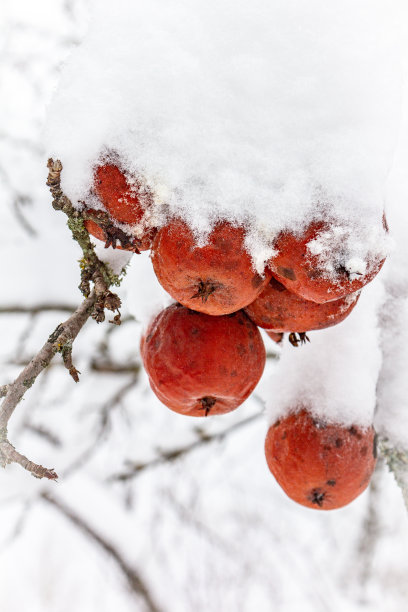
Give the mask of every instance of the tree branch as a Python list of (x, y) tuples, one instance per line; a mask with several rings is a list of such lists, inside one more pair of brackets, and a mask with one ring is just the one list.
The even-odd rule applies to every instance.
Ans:
[(109, 555), (115, 562), (125, 577), (132, 593), (142, 598), (150, 612), (161, 612), (161, 608), (156, 604), (147, 586), (138, 571), (131, 567), (124, 559), (114, 545), (110, 543), (99, 534), (87, 522), (54, 496), (46, 492), (41, 494), (41, 499), (53, 507), (76, 527), (86, 535)]
[(44, 478), (57, 479), (56, 473), (32, 462), (16, 451), (7, 438), (7, 428), (9, 420), (15, 409), (27, 391), (34, 383), (39, 375), (49, 364), (56, 353), (62, 351), (66, 345), (72, 346), (72, 343), (89, 317), (96, 300), (96, 293), (92, 292), (71, 317), (57, 327), (37, 354), (22, 371), (15, 381), (6, 387), (2, 387), (2, 393), (6, 390), (3, 401), (0, 407), (0, 463), (4, 466), (12, 462), (16, 462), (37, 477)]
[(2, 385), (4, 386), (0, 386), (0, 398), (2, 398), (6, 396), (8, 391), (9, 387), (8, 385)]
[(2, 440), (0, 443), (0, 462), (4, 468), (7, 464), (16, 463), (28, 471), (34, 476), (38, 478), (46, 478), (50, 480), (55, 480), (59, 477), (53, 469), (44, 468), (43, 466), (34, 463), (18, 452), (7, 440)]
[(64, 304), (54, 303), (45, 303), (32, 306), (11, 305), (5, 306), (0, 306), (0, 315), (7, 314), (27, 314), (35, 316), (44, 312), (54, 312), (52, 311), (71, 313), (75, 311), (76, 307), (75, 305)]
[(129, 468), (127, 471), (110, 476), (108, 480), (111, 482), (117, 481), (124, 482), (134, 479), (143, 471), (154, 468), (162, 464), (175, 461), (188, 454), (200, 447), (217, 441), (221, 441), (227, 436), (257, 420), (262, 416), (262, 413), (256, 413), (234, 424), (229, 428), (211, 435), (200, 429), (196, 430), (198, 434), (198, 440), (183, 447), (168, 451), (160, 451), (160, 455), (156, 458), (146, 463), (138, 463), (127, 461), (126, 464)]
[(92, 360), (90, 364), (90, 370), (100, 373), (127, 374), (133, 374), (137, 375), (141, 371), (141, 366), (138, 362), (126, 364), (121, 364), (108, 360), (100, 361)]
[(395, 448), (389, 440), (385, 438), (380, 438), (378, 445), (381, 454), (384, 458), (390, 471), (392, 472), (397, 483), (401, 490), (406, 508), (408, 509), (408, 450), (404, 449), (403, 450)]
[(46, 440), (52, 445), (56, 447), (61, 447), (62, 445), (61, 439), (55, 434), (51, 431), (47, 429), (42, 425), (37, 425), (31, 422), (27, 422), (23, 424), (25, 429), (32, 432)]
[[(84, 226), (82, 214), (73, 207), (71, 203), (61, 190), (60, 181), (62, 166), (61, 162), (50, 159), (48, 163), (49, 174), (47, 182), (53, 197), (53, 207), (66, 213), (73, 238), (77, 241), (83, 252), (83, 257), (80, 262), (81, 270), (81, 279), (80, 288), (85, 297), (84, 301), (67, 320), (55, 329), (38, 353), (25, 367), (13, 383), (0, 387), (0, 397), (4, 397), (0, 410), (0, 466), (15, 462), (38, 478), (57, 479), (57, 473), (32, 462), (14, 448), (7, 438), (7, 430), (9, 419), (26, 392), (35, 382), (38, 376), (50, 363), (56, 352), (61, 353), (64, 364), (75, 382), (79, 382), (79, 374), (72, 361), (72, 345), (90, 315), (99, 323), (105, 319), (104, 310), (118, 311), (112, 322), (120, 325), (120, 315), (118, 310), (121, 304), (119, 297), (110, 291), (110, 285), (120, 285), (121, 277), (114, 274), (109, 267), (98, 259), (88, 233)], [(36, 314), (36, 310), (31, 309), (31, 314)], [(91, 281), (94, 287), (91, 291)]]
[(64, 477), (66, 477), (90, 460), (97, 449), (100, 442), (109, 426), (111, 412), (118, 406), (129, 391), (134, 388), (138, 380), (138, 375), (140, 370), (140, 366), (130, 380), (120, 387), (110, 399), (101, 407), (98, 431), (94, 439), (87, 449), (80, 454), (67, 468), (64, 473)]
[[(104, 310), (105, 308), (114, 312), (119, 310), (121, 302), (118, 296), (109, 290), (110, 285), (120, 286), (121, 278), (114, 274), (106, 264), (99, 260), (96, 254), (88, 232), (84, 225), (84, 220), (94, 218), (95, 214), (90, 211), (80, 211), (76, 209), (62, 191), (60, 183), (62, 167), (62, 163), (58, 160), (49, 159), (47, 164), (49, 171), (47, 182), (53, 198), (52, 207), (63, 212), (68, 216), (68, 225), (74, 239), (79, 245), (83, 252), (83, 257), (80, 261), (81, 277), (79, 288), (86, 298), (90, 293), (90, 283), (93, 282), (96, 296), (92, 317), (98, 322), (102, 322), (105, 318)], [(119, 320), (115, 317), (114, 323), (119, 323)]]
[(356, 561), (350, 565), (352, 575), (357, 578), (357, 583), (364, 598), (364, 593), (368, 582), (373, 570), (373, 564), (376, 546), (377, 546), (381, 528), (379, 511), (380, 503), (380, 497), (382, 493), (380, 483), (381, 477), (384, 471), (384, 462), (382, 458), (378, 461), (368, 488), (368, 506), (365, 519), (362, 526), (362, 531), (360, 535), (360, 540), (356, 550), (357, 554)]
[(72, 343), (89, 317), (96, 300), (96, 295), (94, 291), (71, 316), (63, 323), (59, 325), (49, 337), (46, 342), (38, 353), (23, 370), (13, 383), (8, 386), (8, 391), (0, 408), (0, 431), (6, 428), (9, 420), (14, 410), (26, 392), (34, 383), (37, 377), (49, 364), (51, 360), (57, 352), (60, 352), (67, 343)]

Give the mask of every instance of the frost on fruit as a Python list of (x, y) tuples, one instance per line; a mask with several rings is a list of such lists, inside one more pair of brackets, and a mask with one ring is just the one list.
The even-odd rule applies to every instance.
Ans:
[(395, 145), (401, 110), (398, 36), (394, 21), (398, 12), (389, 11), (384, 0), (374, 3), (343, 0), (341, 15), (331, 3), (315, 0), (311, 5), (300, 0), (256, 0), (249, 14), (247, 3), (188, 0), (151, 0), (147, 3), (124, 1), (92, 0), (88, 34), (67, 61), (49, 113), (46, 144), (48, 155), (62, 159), (65, 169), (62, 188), (71, 201), (80, 203), (92, 187), (94, 167), (104, 151), (116, 151), (128, 176), (142, 176), (152, 193), (161, 226), (170, 218), (181, 217), (203, 239), (217, 222), (224, 220), (247, 227), (251, 236), (246, 245), (258, 271), (271, 255), (274, 239), (283, 231), (301, 231), (319, 214), (325, 219), (337, 218), (340, 225), (351, 222), (354, 239), (346, 262), (355, 256), (357, 242), (363, 245), (365, 228), (382, 216), (386, 181)]
[(265, 269), (262, 276), (254, 269), (251, 259), (245, 248), (245, 230), (241, 227), (235, 227), (228, 223), (217, 224), (203, 245), (198, 244), (195, 236), (187, 224), (179, 219), (175, 219), (159, 231), (152, 245), (152, 262), (157, 278), (165, 290), (176, 300), (191, 309), (213, 315), (222, 315), (234, 312), (252, 303), (272, 277), (269, 270)]
[(92, 218), (85, 220), (85, 227), (92, 235), (105, 243), (105, 247), (124, 249), (137, 253), (151, 248), (151, 244), (157, 228), (151, 225), (150, 221), (151, 211), (154, 205), (152, 195), (140, 176), (127, 177), (120, 167), (120, 159), (116, 155), (114, 160), (105, 159), (95, 167), (93, 185), (88, 199), (92, 201), (96, 198), (97, 210), (87, 209), (87, 214)]
[(387, 231), (380, 215), (373, 227), (368, 224), (364, 232), (364, 240), (356, 242), (353, 227), (341, 226), (335, 223), (321, 220), (312, 222), (304, 231), (298, 234), (293, 231), (282, 232), (274, 243), (277, 254), (271, 258), (268, 264), (274, 276), (290, 291), (305, 299), (321, 304), (343, 298), (359, 290), (373, 280), (383, 266), (386, 255)]
[[(344, 0), (341, 11), (326, 1), (255, 0), (253, 11), (246, 3), (187, 0), (152, 0), (148, 3), (93, 1), (88, 37), (75, 49), (67, 63), (49, 114), (47, 150), (64, 161), (63, 190), (78, 206), (93, 185), (93, 171), (103, 151), (117, 151), (127, 177), (142, 176), (151, 193), (153, 205), (148, 225), (161, 228), (176, 218), (187, 224), (201, 249), (219, 222), (245, 228), (245, 248), (260, 275), (266, 262), (282, 255), (278, 242), (285, 233), (299, 238), (316, 219), (326, 225), (303, 244), (302, 260), (312, 262), (303, 278), (292, 256), (273, 270), (281, 284), (318, 304), (344, 298), (343, 315), (352, 304), (346, 296), (367, 284), (358, 307), (337, 332), (333, 327), (318, 334), (289, 360), (284, 345), (270, 397), (283, 399), (283, 411), (299, 396), (314, 400), (321, 410), (346, 422), (366, 423), (375, 405), (375, 388), (381, 359), (375, 310), (381, 305), (381, 281), (368, 285), (380, 268), (388, 250), (381, 222), (384, 206), (392, 204), (386, 190), (401, 117), (400, 89), (401, 85), (399, 42), (395, 22), (397, 6), (391, 12), (385, 0), (362, 2)], [(222, 283), (217, 277), (200, 275), (188, 289), (192, 307), (211, 304)], [(391, 348), (389, 370), (395, 367)], [(106, 44), (106, 31), (114, 44)], [(405, 208), (405, 193), (399, 207)]]

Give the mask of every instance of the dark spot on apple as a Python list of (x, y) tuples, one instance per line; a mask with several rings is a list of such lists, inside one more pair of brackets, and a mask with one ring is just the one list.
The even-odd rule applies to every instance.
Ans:
[(244, 345), (240, 343), (240, 344), (237, 345), (237, 351), (240, 356), (242, 356), (246, 354), (246, 349)]
[(311, 280), (314, 280), (322, 277), (323, 274), (322, 270), (321, 270), (317, 268), (313, 268), (307, 272), (308, 276)]
[(251, 283), (253, 288), (257, 288), (262, 284), (263, 280), (263, 279), (260, 275), (256, 273), (252, 278)]
[(290, 280), (295, 281), (296, 279), (296, 275), (293, 269), (280, 266), (279, 266), (277, 270), (280, 275)]
[(327, 425), (326, 423), (322, 421), (317, 419), (313, 419), (313, 423), (316, 428), (319, 429), (326, 429)]
[(362, 435), (357, 430), (354, 426), (351, 426), (349, 429), (349, 433), (354, 436), (359, 440), (363, 439), (362, 438)]
[(269, 284), (275, 290), (281, 292), (287, 291), (286, 288), (273, 277), (272, 277)]

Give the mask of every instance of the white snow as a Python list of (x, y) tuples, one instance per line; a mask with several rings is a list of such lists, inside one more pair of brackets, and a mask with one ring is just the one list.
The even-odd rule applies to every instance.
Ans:
[[(326, 276), (336, 281), (336, 270), (337, 266), (344, 266), (349, 273), (350, 281), (354, 280), (372, 270), (373, 266), (377, 266), (381, 261), (385, 259), (391, 250), (392, 242), (382, 224), (382, 220), (379, 216), (376, 223), (372, 223), (370, 219), (366, 220), (361, 219), (358, 223), (349, 220), (340, 225), (336, 222), (326, 226), (319, 231), (316, 236), (306, 244), (307, 251), (313, 256), (317, 256), (319, 267), (324, 271)], [(374, 264), (368, 267), (367, 263)]]
[[(1, 609), (59, 612), (143, 609), (141, 600), (130, 597), (127, 584), (114, 561), (73, 524), (38, 498), (43, 490), (50, 490), (102, 535), (145, 579), (152, 594), (167, 611), (252, 610), (391, 612), (406, 609), (408, 567), (406, 549), (408, 523), (401, 496), (391, 476), (381, 471), (373, 487), (347, 508), (331, 513), (317, 513), (298, 506), (286, 498), (269, 473), (262, 454), (266, 423), (261, 418), (214, 443), (146, 471), (129, 484), (106, 482), (111, 475), (129, 469), (128, 462), (144, 463), (197, 441), (202, 434), (221, 431), (258, 411), (266, 399), (270, 420), (309, 398), (315, 414), (346, 423), (368, 424), (373, 416), (377, 430), (399, 446), (408, 448), (407, 383), (408, 133), (406, 116), (396, 153), (392, 155), (401, 107), (406, 110), (407, 90), (399, 104), (399, 71), (408, 84), (408, 34), (398, 56), (400, 25), (408, 29), (406, 3), (373, 0), (240, 2), (160, 1), (94, 2), (88, 37), (76, 50), (61, 73), (62, 81), (48, 113), (47, 145), (39, 135), (56, 72), (56, 66), (84, 27), (83, 0), (33, 3), (28, 0), (2, 0), (6, 25), (1, 32), (0, 81), (9, 94), (1, 97), (0, 217), (2, 268), (1, 306), (52, 303), (79, 304), (78, 248), (72, 242), (62, 214), (53, 212), (45, 182), (45, 159), (50, 153), (64, 160), (63, 187), (75, 201), (89, 189), (93, 164), (105, 147), (117, 149), (133, 171), (141, 166), (154, 187), (158, 206), (166, 204), (204, 231), (218, 214), (253, 222), (246, 242), (259, 263), (268, 257), (272, 233), (285, 226), (301, 228), (312, 215), (316, 193), (347, 226), (357, 228), (349, 266), (358, 269), (366, 241), (360, 239), (368, 224), (378, 227), (384, 207), (395, 245), (378, 277), (364, 291), (350, 318), (336, 328), (310, 333), (311, 343), (297, 349), (278, 347), (263, 333), (269, 353), (282, 355), (280, 363), (268, 358), (265, 374), (253, 396), (236, 413), (198, 423), (171, 413), (153, 396), (144, 373), (116, 405), (112, 400), (133, 375), (94, 371), (93, 365), (107, 358), (124, 366), (139, 364), (138, 342), (143, 324), (170, 300), (155, 280), (147, 253), (133, 257), (119, 292), (124, 304), (124, 319), (131, 310), (137, 319), (120, 326), (88, 324), (74, 344), (74, 362), (83, 375), (76, 386), (56, 359), (18, 407), (10, 423), (11, 441), (27, 456), (61, 472), (60, 483), (41, 484), (15, 465), (0, 471), (0, 533)], [(38, 316), (4, 315), (0, 317), (2, 384), (12, 380), (67, 313), (57, 312)], [(33, 198), (21, 211), (37, 232), (36, 239), (27, 234), (14, 209), (16, 193)], [(101, 248), (98, 252), (119, 268), (128, 254)], [(113, 403), (103, 437), (98, 437), (105, 404)], [(40, 434), (41, 428), (56, 437), (56, 443)]]
[[(340, 5), (321, 0), (285, 0), (244, 2), (183, 0), (139, 2), (92, 0), (88, 32), (63, 68), (60, 83), (49, 110), (46, 137), (47, 153), (64, 161), (63, 189), (74, 203), (95, 203), (90, 195), (95, 165), (112, 156), (118, 156), (131, 184), (131, 176), (142, 177), (155, 196), (151, 222), (160, 225), (171, 215), (181, 216), (192, 226), (201, 245), (213, 224), (221, 218), (246, 225), (246, 246), (259, 272), (274, 252), (273, 240), (282, 229), (299, 233), (314, 219), (327, 221), (322, 230), (307, 246), (310, 255), (317, 255), (328, 276), (335, 276), (336, 265), (344, 265), (353, 280), (370, 270), (370, 262), (384, 259), (392, 250), (393, 238), (384, 233), (383, 214), (388, 215), (387, 189), (403, 118), (402, 105), (406, 56), (403, 24), (408, 15), (403, 1), (394, 2), (392, 7), (384, 0), (347, 0)], [(373, 420), (377, 380), (381, 365), (378, 313), (386, 296), (379, 279), (366, 289), (351, 317), (339, 327), (311, 334), (312, 343), (297, 350), (285, 346), (274, 380), (270, 384), (270, 418), (305, 401), (312, 411), (333, 421), (368, 425)], [(146, 284), (149, 261), (133, 257), (124, 291), (131, 311), (145, 324), (169, 299), (152, 277)], [(104, 259), (109, 261), (111, 249), (104, 251)]]
[[(48, 154), (64, 162), (63, 189), (74, 202), (85, 199), (92, 184), (93, 166), (108, 152), (117, 153), (130, 174), (142, 174), (155, 194), (158, 207), (165, 203), (168, 214), (182, 216), (202, 236), (219, 217), (243, 224), (251, 231), (246, 244), (258, 269), (272, 255), (272, 240), (281, 229), (300, 230), (316, 215), (333, 218), (353, 230), (346, 257), (350, 262), (356, 255), (364, 260), (378, 248), (384, 204), (385, 183), (392, 160), (401, 114), (400, 22), (407, 16), (402, 0), (394, 2), (392, 7), (384, 0), (346, 0), (339, 5), (322, 0), (274, 0), (235, 1), (163, 0), (140, 2), (93, 0), (88, 33), (62, 70), (60, 85), (49, 110), (46, 141)], [(376, 229), (370, 240), (366, 228)]]
[[(377, 388), (377, 402), (378, 406), (375, 423), (378, 431), (389, 438), (399, 448), (408, 448), (408, 412), (407, 408), (408, 388), (408, 276), (407, 268), (408, 256), (407, 230), (408, 226), (408, 179), (407, 172), (408, 150), (408, 115), (405, 104), (404, 124), (389, 183), (388, 215), (391, 231), (396, 245), (384, 269), (383, 279), (386, 293), (386, 299), (380, 312), (379, 322), (381, 326), (381, 346), (383, 361)], [(408, 77), (405, 81), (405, 94), (408, 95)], [(408, 75), (408, 57), (406, 63), (406, 75)]]
[(337, 326), (315, 332), (309, 332), (310, 343), (294, 349), (287, 341), (283, 347), (281, 356), (270, 382), (270, 388), (267, 401), (268, 419), (270, 425), (283, 415), (306, 407), (314, 416), (329, 422), (341, 423), (346, 426), (355, 425), (368, 426), (372, 424), (376, 402), (376, 390), (377, 380), (381, 365), (381, 351), (379, 345), (380, 334), (377, 322), (378, 305), (384, 298), (381, 283), (372, 283), (363, 291), (358, 303), (347, 319)]
[(367, 265), (365, 261), (357, 257), (354, 257), (345, 262), (345, 267), (348, 272), (350, 276), (350, 280), (354, 280), (356, 278), (360, 275), (364, 275), (366, 271)]

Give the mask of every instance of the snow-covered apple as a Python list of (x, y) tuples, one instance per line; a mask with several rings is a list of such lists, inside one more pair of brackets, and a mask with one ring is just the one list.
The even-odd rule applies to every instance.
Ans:
[[(135, 179), (131, 183), (119, 167), (111, 162), (95, 167), (93, 190), (113, 222), (108, 226), (97, 221), (98, 211), (93, 211), (96, 220), (85, 220), (85, 226), (90, 234), (103, 241), (108, 245), (138, 252), (150, 249), (156, 229), (148, 225), (146, 221), (146, 211), (151, 207), (153, 202), (152, 195), (140, 180)], [(118, 224), (125, 226), (125, 230), (121, 229)]]
[[(385, 260), (384, 255), (366, 253), (365, 259), (358, 257), (349, 257), (344, 250), (344, 242), (347, 232), (338, 231), (334, 226), (325, 221), (313, 221), (301, 234), (285, 231), (280, 234), (274, 244), (276, 253), (269, 263), (273, 276), (289, 290), (305, 299), (321, 303), (339, 299), (356, 292), (372, 280), (380, 270)], [(383, 221), (383, 230), (387, 231), (386, 225)]]
[(235, 312), (251, 303), (270, 280), (272, 274), (266, 269), (262, 276), (254, 270), (252, 260), (244, 245), (245, 231), (242, 227), (236, 227), (225, 221), (217, 224), (213, 229), (205, 246), (199, 246), (193, 232), (185, 222), (180, 219), (174, 219), (157, 233), (152, 248), (152, 261), (157, 278), (165, 290), (180, 303), (194, 310), (213, 315), (221, 315)]

